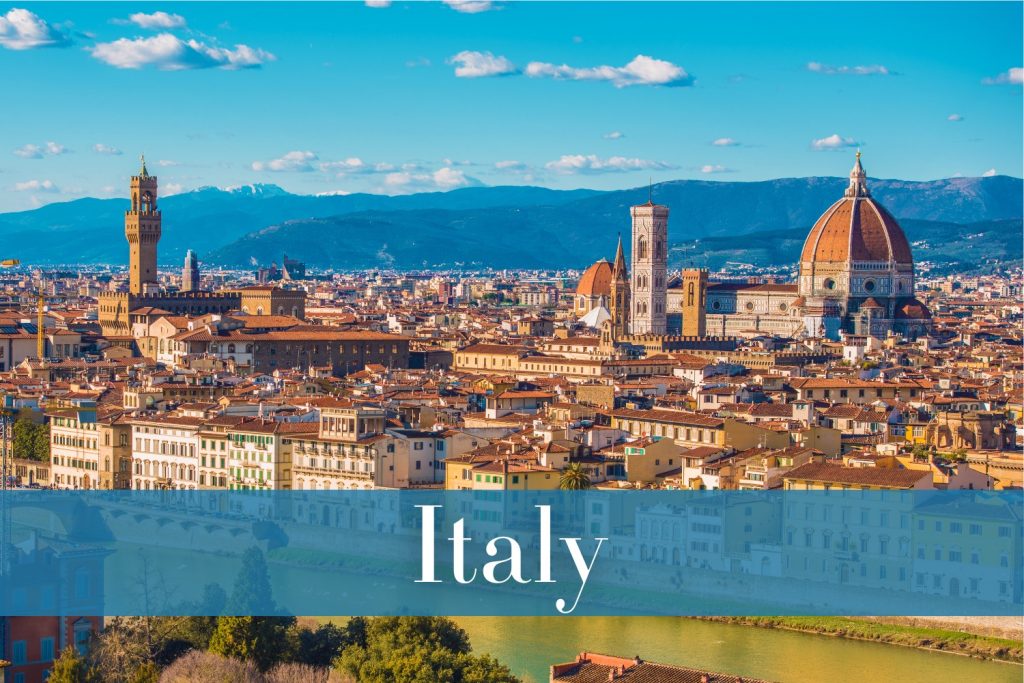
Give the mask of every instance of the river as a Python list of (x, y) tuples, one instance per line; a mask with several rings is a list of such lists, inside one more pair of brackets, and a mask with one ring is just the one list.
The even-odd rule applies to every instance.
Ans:
[[(1020, 683), (1023, 673), (1021, 665), (976, 659), (945, 653), (803, 633), (669, 617), (455, 617), (469, 635), (475, 652), (489, 654), (508, 666), (527, 683), (546, 683), (550, 664), (571, 661), (580, 651), (591, 651), (711, 670), (787, 683), (853, 683), (898, 681), (902, 683), (940, 683), (945, 681), (999, 683)], [(275, 576), (294, 598), (303, 604), (316, 605), (325, 593), (322, 570), (277, 565)], [(120, 562), (110, 562), (117, 569), (107, 573), (109, 595), (139, 581), (139, 553), (130, 551), (130, 544), (122, 544)], [(209, 555), (187, 586), (197, 593), (206, 580), (233, 564), (225, 558)], [(146, 554), (153, 566), (170, 568), (181, 556), (170, 549), (146, 547)], [(370, 614), (375, 594), (349, 596), (354, 607), (367, 600)], [(394, 590), (393, 580), (383, 576), (375, 592)], [(344, 572), (333, 572), (340, 586), (345, 584)], [(321, 620), (340, 621), (345, 617), (328, 617)]]
[(802, 633), (670, 617), (460, 617), (455, 620), (469, 633), (475, 652), (492, 654), (529, 683), (546, 683), (550, 664), (570, 661), (583, 650), (631, 657), (637, 655), (647, 660), (761, 678), (786, 683), (853, 683), (897, 681), (904, 683), (938, 683), (942, 681), (1001, 683), (1021, 683), (1022, 666), (923, 650)]

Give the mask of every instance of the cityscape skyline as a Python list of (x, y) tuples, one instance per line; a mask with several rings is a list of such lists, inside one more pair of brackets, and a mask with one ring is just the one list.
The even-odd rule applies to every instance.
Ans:
[[(873, 9), (870, 26), (857, 26), (844, 43), (819, 27), (846, 25), (848, 7), (676, 4), (631, 4), (632, 21), (645, 27), (642, 33), (618, 30), (617, 4), (478, 3), (390, 3), (288, 6), (286, 23), (280, 6), (267, 3), (232, 12), (218, 5), (20, 4), (0, 11), (0, 61), (20, 96), (13, 99), (0, 151), (0, 212), (88, 196), (119, 196), (125, 179), (125, 157), (147, 151), (168, 195), (200, 187), (271, 183), (300, 194), (365, 192), (399, 194), (482, 185), (530, 184), (557, 188), (622, 188), (679, 178), (740, 181), (836, 174), (836, 155), (864, 147), (885, 177), (912, 180), (993, 174), (1021, 176), (1020, 4), (889, 5)], [(288, 22), (302, 22), (302, 35), (287, 30)]]

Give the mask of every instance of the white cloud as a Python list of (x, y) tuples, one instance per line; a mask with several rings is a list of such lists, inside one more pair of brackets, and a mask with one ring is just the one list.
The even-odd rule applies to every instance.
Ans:
[(67, 148), (55, 142), (49, 141), (42, 146), (31, 144), (24, 145), (13, 152), (16, 156), (28, 159), (40, 159), (46, 156), (55, 156), (71, 152)]
[(390, 7), (392, 3), (391, 0), (365, 0), (365, 6), (371, 8), (386, 8)]
[(992, 177), (998, 175), (997, 171), (995, 168), (991, 168), (983, 173), (982, 172), (982, 177)]
[(447, 63), (456, 65), (455, 73), (456, 77), (465, 78), (473, 78), (499, 76), (514, 74), (519, 71), (512, 62), (503, 56), (495, 56), (492, 52), (462, 51), (451, 57)]
[(831, 150), (855, 147), (861, 144), (853, 138), (849, 137), (843, 137), (837, 134), (835, 134), (822, 138), (811, 141), (811, 147), (816, 150)]
[(88, 49), (94, 58), (119, 69), (138, 69), (151, 66), (161, 70), (184, 70), (210, 68), (233, 70), (245, 68), (256, 68), (267, 62), (277, 60), (274, 55), (261, 49), (240, 44), (231, 49), (208, 45), (193, 39), (184, 41), (169, 33), (162, 33), (148, 38), (122, 38), (112, 42), (100, 43)]
[(1020, 84), (1024, 83), (1024, 68), (1020, 67), (1015, 67), (1009, 69), (1005, 72), (993, 77), (985, 78), (982, 82), (987, 85), (1010, 84)]
[(728, 173), (733, 170), (721, 165), (714, 165), (708, 164), (704, 165), (699, 169), (701, 173), (705, 174)]
[(964, 117), (962, 115), (953, 113), (955, 114), (950, 114), (947, 118), (948, 121), (955, 122), (959, 122), (964, 120)]
[(442, 0), (442, 2), (453, 10), (463, 13), (478, 13), (488, 11), (496, 7), (495, 3), (490, 0)]
[(617, 156), (602, 159), (595, 155), (563, 155), (557, 160), (546, 163), (544, 167), (549, 170), (564, 174), (592, 174), (646, 170), (663, 170), (677, 168), (664, 162)]
[(620, 131), (612, 131), (605, 134), (602, 138), (613, 140), (617, 140), (626, 136)]
[(186, 26), (186, 21), (181, 15), (175, 14), (171, 14), (161, 11), (157, 11), (151, 14), (139, 13), (131, 14), (128, 21), (144, 29), (165, 29), (182, 28)]
[(448, 167), (444, 167), (432, 173), (432, 179), (437, 186), (442, 189), (451, 189), (468, 185), (469, 183), (463, 171)]
[(171, 183), (163, 183), (160, 189), (161, 193), (164, 197), (183, 193), (185, 191), (183, 185), (180, 183), (169, 182)]
[(526, 164), (517, 160), (503, 160), (495, 163), (494, 168), (498, 170), (512, 171), (526, 169)]
[(317, 155), (311, 151), (291, 151), (281, 157), (267, 161), (255, 161), (251, 164), (251, 168), (255, 171), (286, 172), (309, 172), (314, 170), (313, 162), (317, 160)]
[[(322, 171), (335, 173), (339, 176), (354, 174), (377, 174), (393, 172), (397, 169), (394, 164), (384, 162), (368, 163), (357, 157), (352, 157), (342, 160), (320, 163), (319, 167)], [(401, 165), (402, 170), (413, 170), (418, 168), (418, 164), (410, 164)]]
[(893, 75), (894, 73), (886, 67), (878, 64), (874, 65), (838, 66), (834, 66), (812, 61), (808, 63), (806, 68), (810, 71), (830, 75)]
[(532, 62), (528, 64), (525, 71), (526, 75), (535, 78), (548, 78), (570, 80), (586, 80), (607, 81), (620, 88), (635, 85), (680, 86), (688, 86), (693, 84), (693, 78), (681, 67), (670, 62), (653, 58), (643, 55), (638, 55), (623, 67), (602, 66), (579, 68), (542, 62)]
[(15, 8), (0, 16), (0, 46), (13, 50), (25, 50), (44, 47), (58, 47), (70, 44), (69, 38), (62, 32), (51, 25), (29, 10)]
[(727, 137), (724, 137), (713, 140), (711, 144), (715, 146), (723, 147), (732, 146), (737, 146), (741, 144), (738, 141), (732, 138)]
[(445, 191), (473, 185), (481, 185), (478, 180), (465, 175), (463, 171), (450, 167), (443, 167), (432, 172), (416, 172), (405, 170), (386, 174), (384, 181), (386, 190), (395, 193), (402, 193), (420, 191)]
[(46, 192), (54, 193), (60, 191), (58, 187), (49, 179), (43, 180), (38, 180), (35, 179), (27, 181), (15, 183), (15, 191)]
[(162, 159), (157, 162), (158, 166), (163, 167), (170, 167), (179, 166), (181, 163), (173, 160)]
[(93, 150), (98, 153), (102, 154), (111, 155), (121, 155), (122, 151), (115, 147), (101, 143), (96, 143), (98, 144), (93, 145)]

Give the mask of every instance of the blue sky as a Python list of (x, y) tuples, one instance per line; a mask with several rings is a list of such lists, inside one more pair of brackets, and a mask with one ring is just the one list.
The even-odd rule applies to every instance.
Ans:
[(299, 193), (356, 192), (404, 193), (475, 185), (534, 184), (558, 188), (622, 188), (670, 179), (751, 180), (793, 176), (845, 175), (859, 146), (869, 175), (908, 179), (1022, 173), (1022, 3), (784, 4), (457, 2), (444, 3), (302, 3), (29, 3), (0, 6), (0, 67), (6, 91), (0, 135), (0, 212), (85, 196), (123, 196), (141, 151), (167, 194), (201, 186), (273, 183)]

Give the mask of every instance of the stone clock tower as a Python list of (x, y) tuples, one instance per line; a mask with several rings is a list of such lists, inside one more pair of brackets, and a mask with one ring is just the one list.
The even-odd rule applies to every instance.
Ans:
[(131, 177), (131, 205), (125, 216), (125, 232), (129, 247), (129, 290), (131, 294), (142, 294), (149, 290), (155, 290), (157, 285), (157, 245), (161, 236), (161, 214), (157, 207), (157, 177), (149, 176), (143, 155), (140, 173)]

